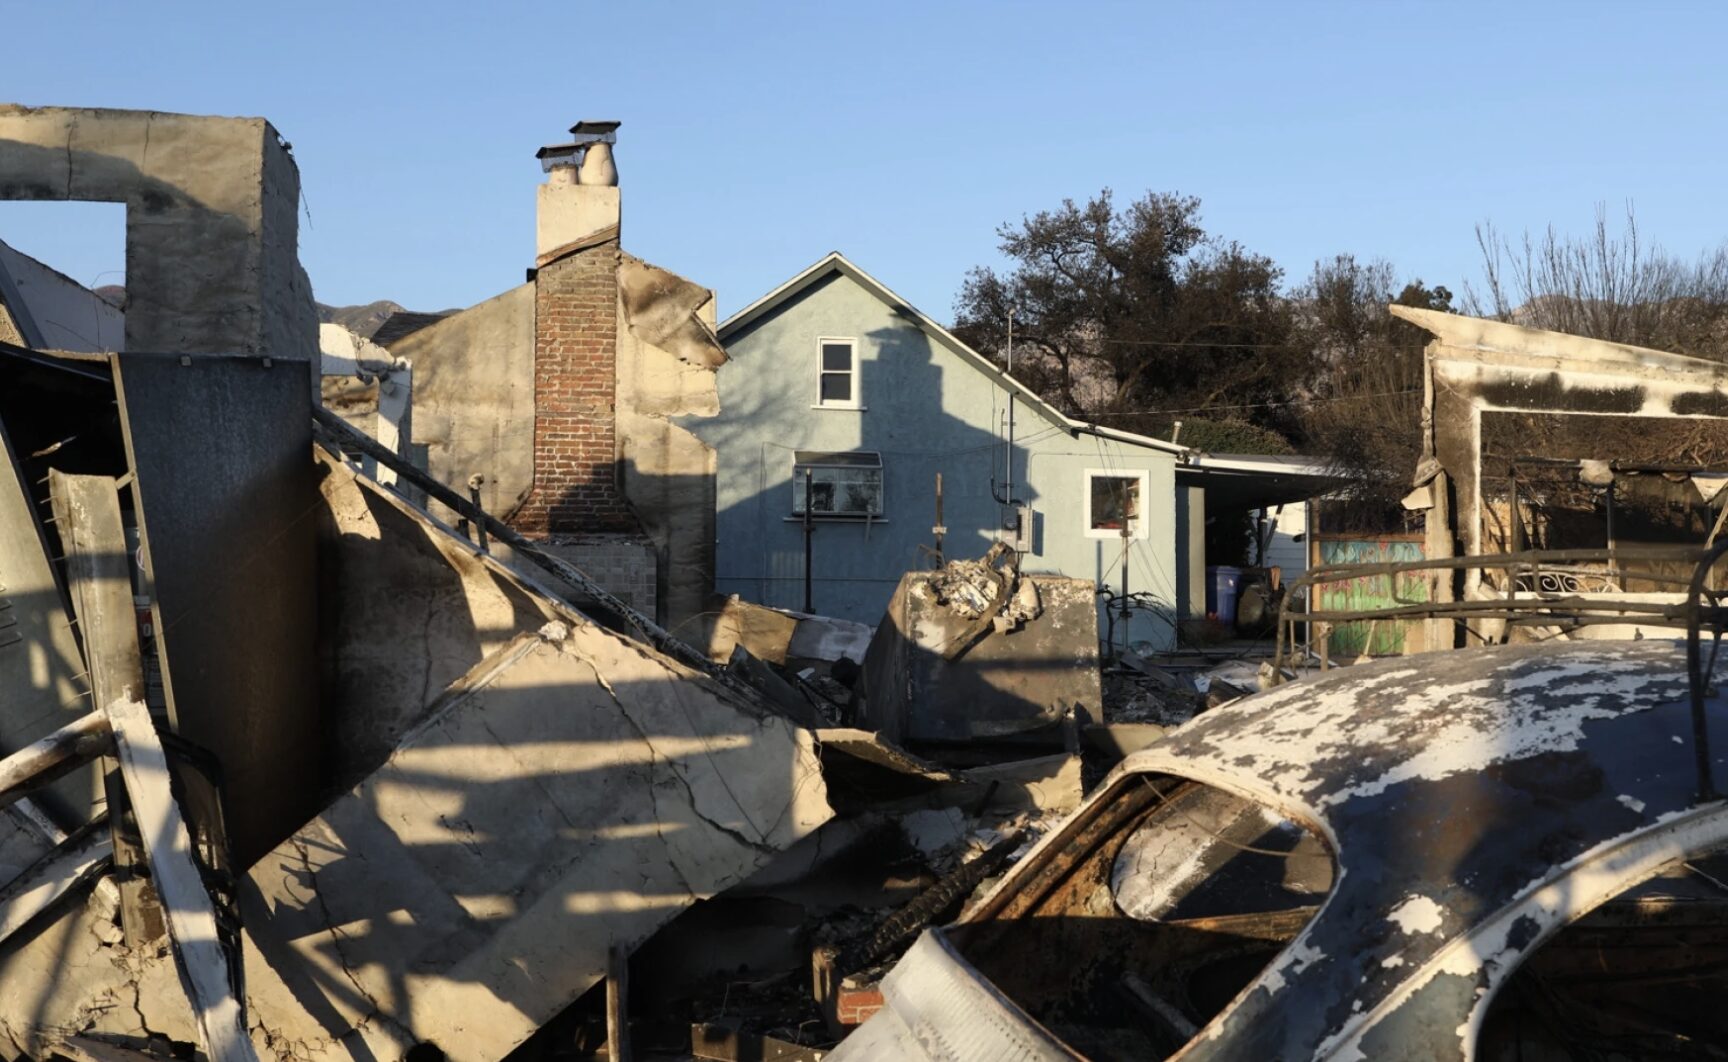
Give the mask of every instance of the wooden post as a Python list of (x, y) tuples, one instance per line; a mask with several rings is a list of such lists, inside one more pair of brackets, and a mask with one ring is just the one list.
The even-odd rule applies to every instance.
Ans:
[(628, 1021), (628, 951), (615, 943), (609, 950), (606, 986), (606, 1013), (609, 1062), (630, 1062), (631, 1056)]
[[(103, 705), (134, 692), (141, 696), (145, 685), (127, 547), (117, 481), (105, 476), (73, 476), (51, 469), (49, 476), (51, 502), (65, 553), (71, 597), (82, 632), (94, 704)], [(129, 800), (115, 763), (107, 759), (102, 769), (120, 898), (121, 919), (128, 944), (138, 948), (161, 938), (166, 931), (165, 919), (144, 870), (145, 856)]]

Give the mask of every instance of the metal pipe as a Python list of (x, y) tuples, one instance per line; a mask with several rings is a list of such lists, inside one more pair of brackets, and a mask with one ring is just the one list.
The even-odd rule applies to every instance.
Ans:
[(1014, 308), (1009, 306), (1007, 317), (1007, 371), (1009, 379), (1008, 396), (1008, 420), (1005, 485), (1006, 504), (1013, 507), (1016, 503), (1014, 493), (1013, 452), (1015, 440), (1015, 427), (1016, 395), (1012, 385), (1013, 359), (1013, 336)]
[[(1705, 607), (1704, 582), (1715, 562), (1728, 552), (1728, 540), (1705, 552), (1695, 569), (1689, 586), (1687, 640), (1687, 658), (1690, 704), (1693, 729), (1695, 767), (1697, 774), (1697, 801), (1703, 803), (1717, 798), (1709, 752), (1707, 720), (1705, 702), (1710, 675), (1702, 674), (1701, 629)], [(1717, 639), (1719, 645), (1721, 613), (1720, 606), (1711, 606), (1713, 618), (1718, 625)]]
[[(477, 473), (470, 476), (468, 482), (471, 503), (478, 510), (482, 508), (481, 497), (481, 488), (485, 482), (484, 475)], [(489, 546), (486, 528), (483, 520), (475, 523), (477, 535), (476, 544), (481, 553), (489, 553)]]
[(943, 502), (943, 479), (942, 474), (939, 470), (935, 475), (935, 524), (932, 529), (935, 545), (934, 567), (939, 568), (944, 564), (944, 537), (947, 530), (944, 523)]
[(813, 601), (813, 575), (812, 568), (813, 548), (812, 543), (814, 528), (812, 520), (812, 493), (813, 475), (812, 470), (808, 466), (804, 470), (804, 495), (803, 518), (804, 553), (804, 594), (803, 611), (809, 614), (814, 614)]

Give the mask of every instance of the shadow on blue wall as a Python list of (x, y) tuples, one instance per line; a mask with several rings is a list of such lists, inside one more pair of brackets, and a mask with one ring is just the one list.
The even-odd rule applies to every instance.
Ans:
[[(1001, 502), (1010, 461), (1017, 477), (1023, 479), (1028, 452), (988, 426), (999, 411), (984, 407), (960, 417), (946, 409), (944, 367), (936, 362), (931, 340), (903, 306), (894, 308), (904, 323), (861, 334), (861, 356), (873, 349), (875, 358), (858, 362), (856, 382), (864, 412), (837, 412), (776, 400), (771, 409), (766, 386), (743, 396), (737, 386), (725, 389), (721, 422), (691, 426), (729, 462), (756, 462), (762, 489), (723, 509), (717, 518), (719, 588), (771, 606), (800, 609), (805, 605), (805, 546), (803, 521), (794, 514), (793, 473), (796, 451), (838, 448), (823, 433), (835, 424), (822, 418), (850, 418), (860, 426), (843, 449), (878, 452), (883, 462), (882, 519), (830, 518), (811, 521), (811, 608), (818, 613), (875, 624), (904, 572), (935, 566), (936, 475), (943, 480), (944, 553), (948, 558), (978, 556), (988, 547), (1013, 510)], [(737, 364), (721, 371), (794, 373), (808, 378), (812, 397), (816, 389), (815, 334), (795, 350), (777, 351), (776, 366)], [(1022, 406), (1017, 419), (1021, 435), (1049, 426)], [(1014, 486), (1014, 501), (1030, 503), (1037, 497), (1023, 482)], [(747, 332), (728, 340), (734, 347)]]

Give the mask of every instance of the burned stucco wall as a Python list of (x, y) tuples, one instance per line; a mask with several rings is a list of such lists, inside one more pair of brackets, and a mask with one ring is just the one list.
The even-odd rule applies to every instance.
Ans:
[(523, 631), (535, 628), (556, 616), (474, 555), (472, 549), (417, 517), (405, 504), (322, 452), (317, 457), (323, 505), (318, 510), (321, 700), (327, 707), (326, 759), (336, 791), (345, 790), (378, 766), (450, 683)]
[(312, 387), (317, 386), (317, 321), (309, 283), (297, 259), (298, 170), (278, 132), (265, 119), (196, 116), (147, 111), (28, 107), (0, 104), (0, 199), (119, 202), (126, 204), (126, 349), (194, 353), (232, 353), (305, 357), (313, 368)]
[[(1700, 419), (1728, 417), (1728, 366), (1699, 358), (1441, 312), (1393, 305), (1389, 311), (1430, 331), (1435, 337), (1425, 351), (1424, 455), (1410, 505), (1426, 510), (1427, 556), (1432, 559), (1483, 552), (1482, 419), (1485, 412)], [(1480, 590), (1481, 570), (1468, 570), (1458, 586), (1439, 586), (1439, 601), (1474, 597)]]
[(619, 343), (617, 363), (616, 407), (626, 496), (659, 553), (658, 595), (662, 620), (674, 629), (704, 611), (715, 584), (715, 450), (675, 421), (673, 417), (712, 417), (719, 412), (716, 370), (727, 358), (714, 333), (715, 302), (711, 291), (660, 268), (624, 254), (619, 267)]
[(533, 479), (535, 285), (524, 284), (415, 332), (391, 345), (391, 353), (414, 364), (412, 445), (415, 460), (437, 479), (463, 491), (471, 475), (482, 474), (481, 501), (487, 512), (505, 517), (528, 495)]
[[(714, 369), (725, 357), (713, 335), (714, 302), (711, 291), (632, 257), (620, 255), (615, 407), (626, 498), (655, 546), (662, 616), (671, 625), (702, 611), (713, 586), (714, 457), (712, 449), (670, 418), (713, 415), (718, 409)], [(534, 475), (536, 285), (527, 283), (391, 344), (391, 353), (414, 364), (413, 445), (416, 460), (439, 480), (463, 491), (474, 473), (485, 477), (480, 496), (486, 510), (507, 519), (531, 491)], [(601, 580), (615, 592), (627, 592), (640, 608), (654, 607), (632, 588)], [(575, 542), (573, 561), (583, 563), (582, 543)]]

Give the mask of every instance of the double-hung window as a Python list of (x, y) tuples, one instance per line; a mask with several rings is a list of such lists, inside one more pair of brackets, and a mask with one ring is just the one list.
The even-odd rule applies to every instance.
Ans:
[(850, 338), (825, 337), (818, 340), (818, 406), (826, 408), (855, 409), (861, 408), (857, 376), (857, 345), (855, 340)]
[(801, 518), (805, 513), (807, 503), (811, 517), (840, 518), (881, 518), (883, 514), (883, 471), (880, 453), (868, 451), (836, 452), (796, 451), (793, 473), (792, 515)]

